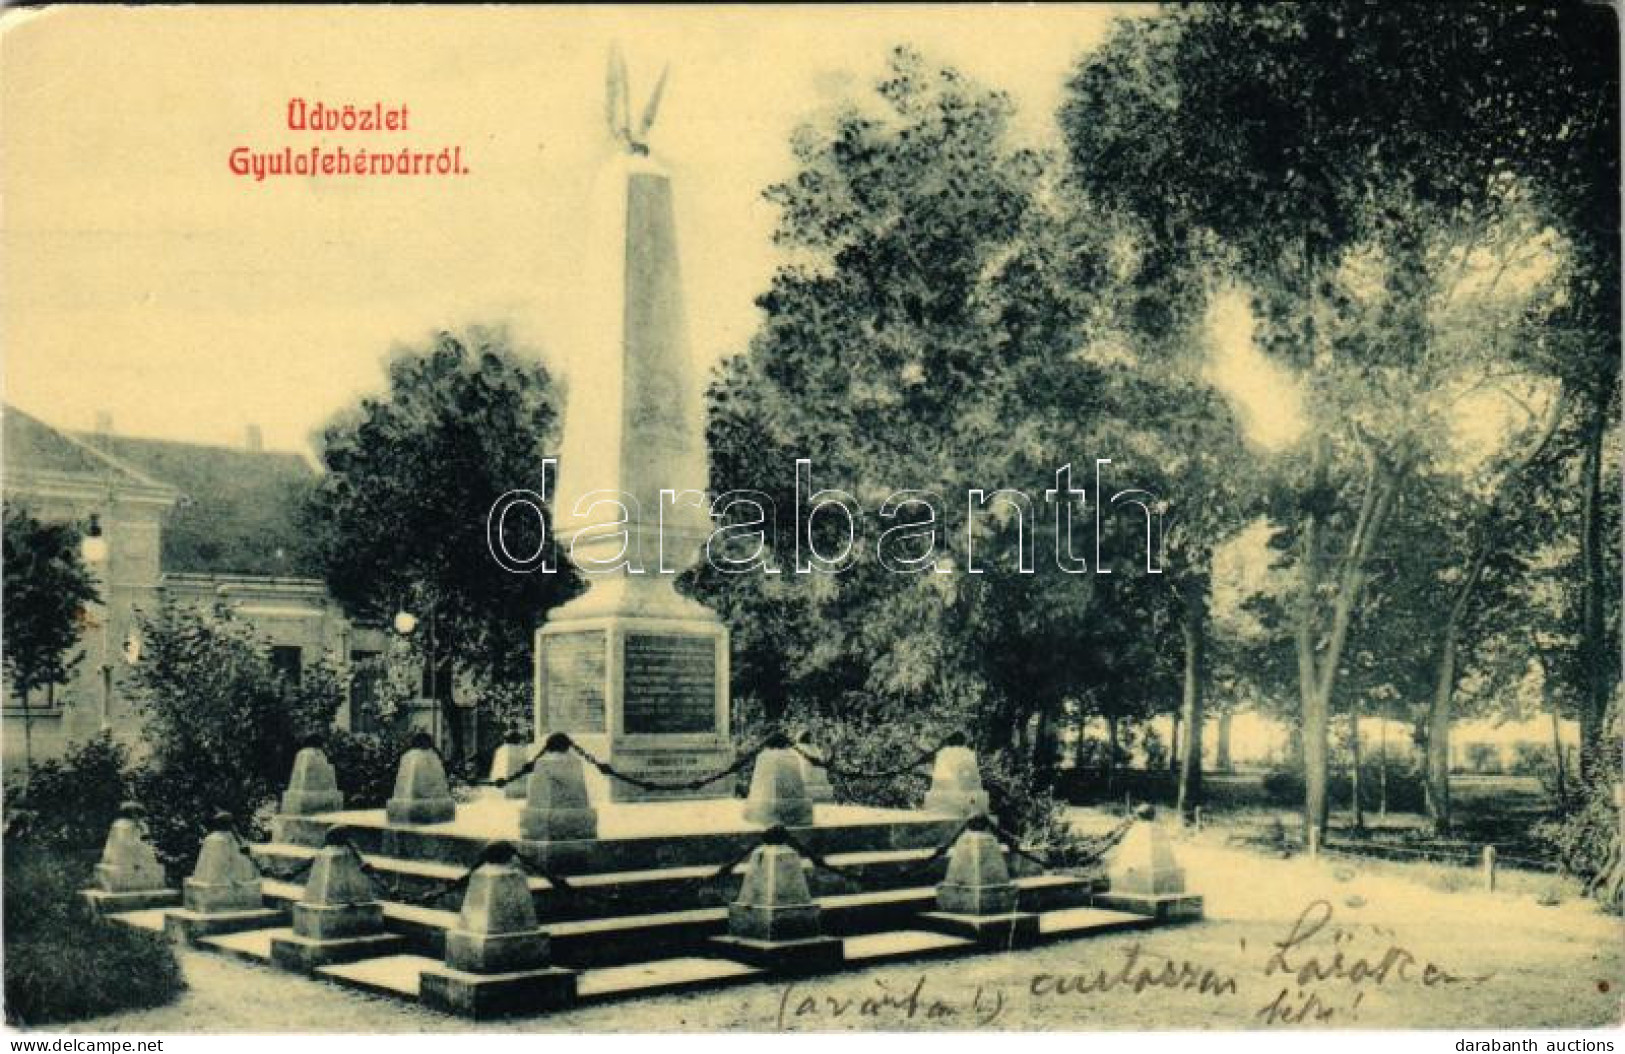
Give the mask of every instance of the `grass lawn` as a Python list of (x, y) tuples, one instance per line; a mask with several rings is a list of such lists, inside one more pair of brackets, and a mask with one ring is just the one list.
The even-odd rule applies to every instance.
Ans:
[[(1207, 896), (1208, 919), (1188, 927), (1078, 941), (1027, 951), (871, 970), (786, 984), (779, 982), (594, 1007), (533, 1019), (473, 1025), (419, 1009), (199, 953), (184, 955), (190, 990), (173, 1007), (96, 1019), (82, 1028), (132, 1032), (565, 1030), (590, 1031), (919, 1029), (983, 1027), (1048, 1030), (1289, 1027), (1354, 1028), (1511, 1028), (1608, 1025), (1621, 1021), (1625, 971), (1621, 922), (1575, 896), (1543, 907), (1529, 891), (1446, 890), (1429, 886), (1427, 868), (1364, 861), (1285, 859), (1225, 843), (1223, 831), (1209, 831), (1178, 846), (1191, 888)], [(1105, 827), (1112, 818), (1085, 810), (1081, 825)]]

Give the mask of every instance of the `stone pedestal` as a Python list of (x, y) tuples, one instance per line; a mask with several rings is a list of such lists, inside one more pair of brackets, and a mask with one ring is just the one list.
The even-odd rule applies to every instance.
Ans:
[[(728, 633), (707, 611), (697, 618), (657, 619), (617, 616), (577, 619), (557, 615), (536, 634), (538, 725), (549, 732), (564, 732), (594, 756), (630, 776), (659, 784), (684, 783), (728, 767), (735, 757), (727, 732)], [(732, 796), (732, 777), (687, 790), (650, 790), (591, 770), (586, 774), (590, 800), (619, 802), (677, 798), (698, 799)]]
[(456, 925), (446, 933), (444, 968), (424, 970), (419, 987), (423, 1003), (442, 1010), (479, 1017), (519, 1011), (533, 1012), (567, 1006), (575, 1001), (576, 972), (549, 966), (549, 939), (538, 924), (525, 875), (514, 866), (511, 847), (494, 845), (470, 877)]
[(1185, 875), (1175, 858), (1171, 840), (1167, 832), (1149, 816), (1141, 816), (1130, 828), (1122, 840), (1109, 855), (1107, 873), (1112, 892), (1148, 895), (1185, 893)]
[(255, 910), (263, 907), (260, 875), (234, 833), (226, 830), (214, 830), (207, 835), (202, 844), (193, 874), (183, 881), (184, 904), (187, 909), (202, 914)]
[(100, 860), (94, 869), (93, 887), (82, 893), (96, 912), (107, 914), (175, 905), (180, 899), (179, 891), (166, 887), (164, 871), (151, 845), (146, 841), (138, 806), (126, 805), (111, 826)]
[(489, 778), (493, 784), (500, 784), (500, 792), (509, 799), (523, 799), (526, 795), (527, 777), (513, 778), (515, 773), (522, 771), (529, 762), (534, 752), (534, 748), (516, 733), (510, 733), (494, 753)]
[(165, 914), (165, 931), (173, 938), (188, 942), (206, 936), (274, 926), (287, 915), (283, 912), (264, 908), (259, 872), (230, 828), (230, 816), (215, 818), (215, 828), (203, 839), (194, 873), (183, 881), (183, 908)]
[(984, 828), (964, 830), (951, 849), (945, 880), (937, 886), (938, 907), (945, 912), (973, 915), (1003, 914), (1015, 910), (1017, 890), (1010, 877), (1002, 846), (990, 831)]
[(1200, 919), (1203, 913), (1203, 897), (1186, 892), (1184, 870), (1177, 864), (1171, 839), (1165, 829), (1155, 821), (1154, 809), (1142, 806), (1133, 825), (1108, 857), (1107, 868), (1108, 890), (1094, 898), (1095, 905), (1171, 921)]
[(597, 838), (597, 812), (591, 805), (585, 782), (585, 767), (579, 757), (563, 746), (551, 744), (537, 759), (528, 780), (525, 804), (520, 813), (520, 837), (528, 841), (565, 841)]
[[(733, 761), (728, 724), (728, 632), (713, 611), (675, 591), (676, 576), (695, 563), (711, 534), (702, 391), (688, 344), (671, 177), (663, 166), (644, 152), (612, 156), (599, 173), (586, 208), (588, 238), (583, 250), (569, 365), (571, 398), (563, 422), (552, 530), (588, 586), (586, 592), (552, 612), (536, 637), (536, 722), (538, 737), (561, 731), (619, 771), (655, 784), (683, 783), (723, 770)], [(731, 797), (732, 778), (680, 790), (653, 790), (593, 773), (588, 786), (594, 801)]]
[(843, 960), (840, 940), (822, 935), (819, 906), (811, 899), (800, 855), (787, 845), (769, 842), (751, 853), (738, 899), (729, 906), (728, 936), (715, 938), (713, 943), (732, 956), (753, 965), (792, 972), (802, 972), (836, 968)]
[(983, 786), (975, 754), (966, 745), (947, 745), (937, 753), (933, 769), (932, 783), (923, 803), (924, 810), (964, 818), (987, 813), (990, 805), (988, 795)]
[(1011, 879), (1003, 848), (984, 822), (974, 821), (960, 836), (950, 851), (945, 880), (937, 886), (938, 911), (924, 915), (923, 921), (943, 931), (972, 938), (984, 946), (1013, 947), (1037, 940), (1040, 920), (1036, 914), (1017, 911), (1018, 891)]
[(797, 742), (801, 771), (807, 799), (815, 804), (827, 804), (836, 802), (836, 797), (827, 772), (823, 766), (814, 762), (827, 760), (825, 755), (808, 738), (804, 737)]
[(338, 790), (334, 769), (321, 749), (314, 745), (306, 745), (296, 756), (289, 785), (281, 800), (281, 812), (290, 815), (307, 815), (341, 810), (344, 804), (342, 793)]
[(287, 968), (308, 973), (320, 966), (397, 953), (405, 947), (404, 938), (383, 931), (383, 908), (354, 851), (345, 845), (327, 845), (318, 851), (299, 901), (291, 907), (293, 935), (276, 937), (271, 944), (272, 961)]
[(419, 736), (401, 759), (393, 796), (386, 802), (386, 816), (391, 823), (408, 824), (431, 824), (451, 821), (455, 817), (456, 807), (450, 791), (442, 761), (426, 736)]
[(813, 806), (807, 795), (802, 775), (803, 760), (794, 750), (787, 747), (768, 747), (759, 753), (755, 762), (749, 793), (744, 811), (744, 819), (770, 827), (776, 825), (788, 827), (810, 826), (813, 819)]

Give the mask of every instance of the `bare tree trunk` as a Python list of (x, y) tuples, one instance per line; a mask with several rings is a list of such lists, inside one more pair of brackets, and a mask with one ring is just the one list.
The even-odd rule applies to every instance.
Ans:
[(1108, 715), (1106, 719), (1108, 736), (1107, 753), (1107, 790), (1110, 795), (1114, 788), (1119, 749), (1119, 721), (1117, 715)]
[(1387, 786), (1388, 782), (1388, 757), (1386, 745), (1386, 740), (1388, 719), (1385, 711), (1382, 717), (1379, 729), (1379, 817), (1385, 818), (1388, 806)]
[(1215, 765), (1218, 771), (1228, 773), (1234, 770), (1231, 755), (1231, 728), (1233, 716), (1232, 712), (1227, 708), (1218, 715), (1216, 738), (1216, 748)]
[(1303, 720), (1305, 779), (1305, 831), (1314, 826), (1324, 831), (1329, 819), (1328, 770), (1328, 736), (1331, 698), (1341, 657), (1364, 583), (1364, 564), (1393, 504), (1402, 470), (1386, 464), (1372, 451), (1366, 486), (1359, 514), (1339, 571), (1331, 622), (1324, 640), (1324, 654), (1317, 659), (1313, 624), (1315, 600), (1319, 584), (1318, 526), (1314, 512), (1306, 516), (1304, 550), (1305, 572), (1302, 578), (1296, 639)]
[(25, 762), (25, 772), (31, 773), (33, 766), (32, 735), (33, 727), (33, 715), (28, 693), (23, 693), (21, 699), (24, 718)]
[(1168, 767), (1170, 773), (1178, 772), (1181, 754), (1181, 740), (1182, 710), (1175, 710), (1171, 716), (1171, 723), (1170, 738), (1168, 746)]
[(1436, 674), (1435, 692), (1428, 716), (1428, 734), (1426, 760), (1427, 806), (1435, 834), (1448, 834), (1451, 826), (1449, 768), (1450, 709), (1456, 673), (1457, 637), (1454, 625), (1447, 627)]
[(1442, 639), (1436, 666), (1434, 691), (1428, 715), (1427, 777), (1426, 782), (1428, 811), (1436, 834), (1447, 834), (1451, 827), (1449, 773), (1449, 738), (1454, 689), (1457, 675), (1461, 633), (1469, 605), (1498, 542), (1495, 527), (1501, 501), (1512, 483), (1547, 445), (1561, 420), (1567, 400), (1561, 390), (1548, 411), (1546, 423), (1529, 448), (1505, 473), (1478, 527), (1477, 545), (1466, 574), (1457, 590), (1442, 630)]
[(1355, 831), (1364, 831), (1364, 819), (1363, 804), (1361, 800), (1361, 757), (1360, 734), (1360, 701), (1357, 693), (1350, 701), (1350, 747), (1352, 760), (1351, 771), (1351, 802), (1352, 824)]
[(1180, 816), (1188, 818), (1203, 801), (1202, 751), (1206, 665), (1206, 621), (1205, 584), (1186, 588), (1182, 622), (1184, 657), (1182, 705), (1186, 740), (1180, 764), (1177, 805)]
[(1555, 694), (1548, 691), (1550, 702), (1550, 713), (1554, 754), (1554, 789), (1557, 805), (1561, 807), (1566, 804), (1567, 799), (1564, 748), (1561, 738), (1561, 725), (1558, 705)]
[(1605, 428), (1605, 409), (1594, 409), (1586, 430), (1582, 482), (1584, 489), (1581, 531), (1581, 549), (1584, 571), (1580, 627), (1581, 693), (1579, 712), (1580, 736), (1580, 772), (1587, 775), (1604, 747), (1603, 722), (1608, 700), (1611, 658), (1604, 625), (1603, 592), (1609, 588), (1603, 562), (1600, 498), (1601, 480), (1601, 454)]

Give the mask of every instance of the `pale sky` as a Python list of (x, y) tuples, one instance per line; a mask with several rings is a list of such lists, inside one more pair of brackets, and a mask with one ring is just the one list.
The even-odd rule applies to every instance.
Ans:
[[(756, 324), (753, 303), (776, 262), (769, 236), (774, 217), (759, 191), (789, 171), (788, 137), (795, 125), (849, 92), (868, 91), (892, 45), (905, 42), (1015, 96), (1027, 140), (1053, 146), (1055, 110), (1072, 61), (1100, 40), (1115, 10), (1087, 5), (1063, 8), (584, 9), (500, 8), (78, 8), (8, 13), (0, 50), (0, 174), (3, 178), (3, 336), (5, 400), (58, 426), (88, 429), (105, 409), (120, 433), (238, 444), (248, 423), (261, 424), (268, 448), (308, 451), (309, 435), (339, 409), (383, 385), (380, 361), (392, 344), (469, 322), (511, 322), (518, 337), (568, 373), (567, 326), (585, 237), (578, 218), (596, 162), (609, 147), (603, 124), (604, 59), (617, 40), (630, 62), (635, 112), (664, 61), (673, 69), (653, 138), (656, 154), (674, 169), (691, 340), (701, 367), (742, 346)], [(460, 179), (285, 179), (256, 183), (227, 170), (231, 149), (312, 145), (462, 147), (472, 174)], [(286, 129), (287, 102), (294, 99), (409, 106), (409, 133), (314, 133)]]

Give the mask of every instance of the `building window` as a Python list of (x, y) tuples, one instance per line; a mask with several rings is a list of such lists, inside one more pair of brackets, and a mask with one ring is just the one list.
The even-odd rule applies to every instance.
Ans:
[(270, 648), (270, 660), (273, 667), (290, 685), (297, 686), (302, 682), (302, 648), (295, 646), (285, 646), (277, 645)]
[(0, 706), (6, 713), (29, 716), (60, 715), (64, 710), (64, 693), (61, 687), (53, 685), (30, 693), (26, 696), (19, 696), (13, 692), (8, 682), (0, 696)]

